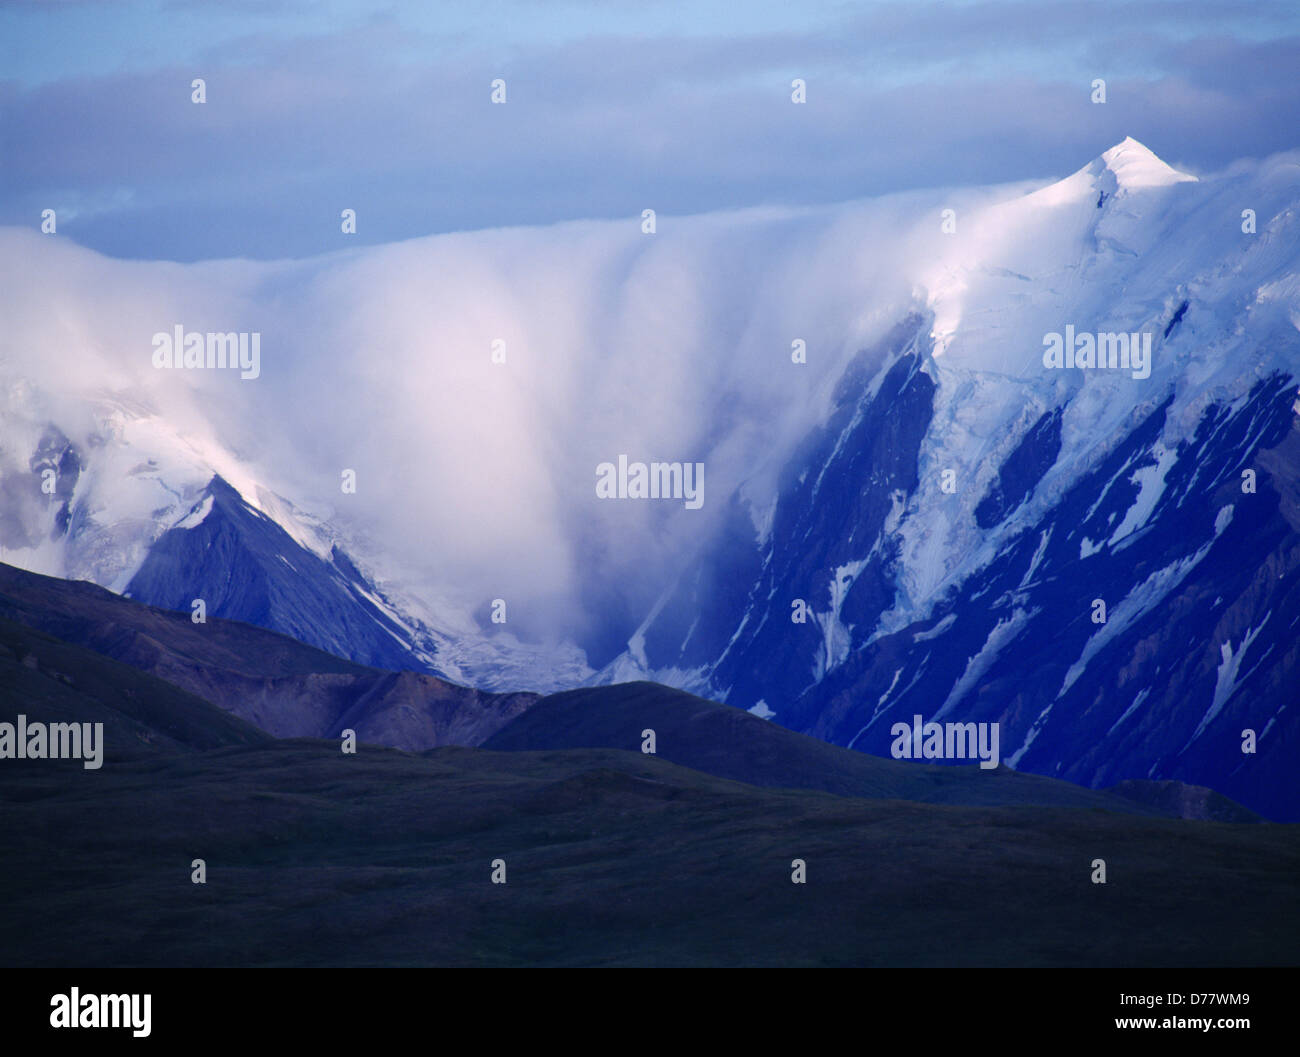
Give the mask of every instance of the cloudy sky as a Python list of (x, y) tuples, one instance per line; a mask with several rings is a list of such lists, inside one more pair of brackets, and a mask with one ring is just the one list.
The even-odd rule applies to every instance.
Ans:
[[(755, 205), (828, 203), (899, 190), (1060, 177), (1131, 134), (1171, 163), (1195, 172), (1295, 147), (1300, 110), (1300, 5), (1291, 0), (923, 2), (599, 0), (554, 4), (528, 0), (396, 4), (349, 0), (238, 0), (222, 4), (169, 0), (0, 0), (0, 224), (38, 226), (43, 208), (58, 210), (59, 234), (113, 256), (174, 259), (301, 257), (341, 247), (340, 210), (356, 209), (359, 231), (349, 244), (386, 242), (438, 232), (640, 214), (647, 207), (667, 216)], [(491, 104), (491, 81), (507, 81), (507, 105)], [(790, 102), (794, 77), (807, 81), (807, 105)], [(1106, 105), (1089, 101), (1094, 78), (1106, 79)], [(206, 80), (207, 103), (191, 103), (191, 80)]]

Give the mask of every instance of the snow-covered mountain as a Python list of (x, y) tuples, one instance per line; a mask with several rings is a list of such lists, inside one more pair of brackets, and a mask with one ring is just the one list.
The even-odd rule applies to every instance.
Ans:
[(367, 542), (299, 509), (252, 477), (247, 466), (214, 441), (201, 442), (170, 425), (157, 408), (115, 392), (92, 395), (72, 415), (88, 425), (75, 443), (55, 423), (59, 418), (24, 378), (7, 386), (3, 441), (0, 445), (0, 560), (37, 572), (95, 582), (120, 594), (161, 607), (192, 612), (201, 600), (203, 615), (235, 619), (273, 629), (340, 656), (380, 668), (426, 671), (469, 685), (567, 687), (590, 675), (577, 648), (528, 645), (509, 635), (490, 636), (463, 610), (447, 603), (434, 609), (381, 580), (356, 554)]
[[(304, 261), (182, 265), (113, 261), (31, 231), (0, 230), (0, 294), (8, 321), (0, 340), (0, 559), (35, 571), (91, 580), (145, 601), (260, 623), (369, 664), (418, 668), (488, 689), (538, 689), (647, 677), (723, 700), (842, 745), (886, 755), (898, 719), (997, 720), (1007, 763), (1096, 786), (1152, 777), (1210, 786), (1272, 817), (1300, 817), (1295, 710), (1287, 687), (1296, 666), (1297, 492), (1296, 377), (1300, 372), (1300, 155), (1285, 155), (1194, 179), (1128, 139), (1059, 183), (910, 194), (822, 209), (760, 210), (660, 221), (650, 236), (633, 220), (442, 236)], [(705, 505), (599, 499), (596, 467), (618, 458), (702, 462)], [(154, 368), (152, 337), (174, 328), (261, 334), (260, 374)], [(1116, 367), (1072, 366), (1080, 337), (1115, 352)], [(1257, 732), (1257, 752), (1242, 753), (1245, 728)]]
[[(895, 721), (999, 721), (1008, 764), (1100, 787), (1123, 778), (1177, 778), (1204, 783), (1278, 817), (1300, 818), (1294, 678), (1300, 641), (1300, 435), (1297, 431), (1296, 375), (1300, 372), (1300, 166), (1293, 157), (1196, 182), (1129, 139), (1066, 180), (959, 221), (951, 252), (935, 263), (913, 312), (841, 379), (835, 412), (783, 466), (780, 497), (762, 517), (737, 497), (725, 532), (678, 577), (603, 677), (649, 676), (723, 699), (833, 742), (887, 755)], [(1045, 366), (1046, 335), (1075, 332), (1151, 335), (1150, 370)], [(812, 612), (802, 625), (791, 610), (801, 598)], [(1244, 752), (1245, 730), (1255, 731), (1256, 752)]]

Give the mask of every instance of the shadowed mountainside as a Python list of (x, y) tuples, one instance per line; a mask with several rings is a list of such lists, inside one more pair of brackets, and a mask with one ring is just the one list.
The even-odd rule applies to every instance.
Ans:
[(277, 736), (337, 737), (343, 729), (355, 729), (360, 740), (414, 750), (449, 744), (476, 744), (537, 700), (535, 693), (493, 694), (459, 686), (425, 673), (385, 671), (354, 664), (275, 632), (244, 623), (209, 617), (205, 623), (194, 624), (189, 614), (160, 609), (125, 599), (94, 585), (41, 576), (0, 564), (0, 616), (97, 652), (155, 676), (208, 701)]
[[(266, 744), (274, 739), (248, 723), (171, 684), (98, 654), (0, 617), (0, 722), (13, 723), (20, 713), (30, 721), (44, 723), (104, 723), (104, 764), (147, 756), (165, 755), (226, 746)], [(0, 760), (0, 767), (14, 768), (14, 760)], [(59, 767), (82, 767), (78, 762), (55, 764)]]
[[(596, 748), (639, 750), (644, 730), (654, 730), (657, 755), (676, 764), (729, 779), (769, 787), (817, 789), (843, 796), (904, 798), (923, 802), (973, 805), (1018, 804), (1069, 807), (1093, 807), (1126, 813), (1148, 813), (1190, 818), (1213, 817), (1220, 821), (1258, 821), (1258, 815), (1211, 791), (1174, 783), (1129, 782), (1122, 796), (1013, 770), (1004, 765), (986, 771), (973, 763), (951, 766), (887, 759), (845, 749), (794, 732), (740, 710), (653, 683), (637, 682), (584, 689), (548, 696), (485, 741), (484, 748), (509, 751)], [(1164, 795), (1148, 794), (1145, 787), (1159, 785), (1173, 787)], [(1218, 814), (1205, 815), (1206, 804), (1212, 804)]]
[[(791, 731), (734, 708), (649, 682), (587, 688), (549, 696), (483, 693), (416, 672), (387, 672), (356, 665), (262, 628), (215, 618), (195, 625), (186, 614), (153, 608), (112, 594), (94, 585), (45, 577), (0, 565), (0, 618), (66, 639), (64, 651), (80, 647), (150, 674), (184, 698), (197, 697), (278, 737), (314, 736), (337, 737), (344, 728), (356, 730), (359, 741), (416, 751), (447, 745), (477, 746), (506, 750), (589, 748), (639, 749), (643, 730), (655, 729), (662, 758), (713, 775), (766, 787), (818, 789), (844, 796), (897, 798), (976, 805), (1015, 804), (1097, 808), (1128, 813), (1239, 821), (1256, 821), (1254, 814), (1211, 791), (1172, 783), (1170, 790), (1148, 790), (1157, 783), (1128, 783), (1122, 797), (1002, 767), (988, 772), (973, 764), (954, 767), (890, 760), (840, 748)], [(58, 661), (58, 671), (97, 663), (84, 658)], [(17, 713), (19, 698), (5, 701)]]

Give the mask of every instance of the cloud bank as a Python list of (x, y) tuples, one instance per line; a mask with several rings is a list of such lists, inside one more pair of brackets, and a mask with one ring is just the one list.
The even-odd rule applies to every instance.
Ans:
[[(756, 5), (742, 21), (725, 5), (567, 5), (514, 4), (476, 14), (436, 5), (397, 9), (363, 3), (253, 5), (219, 14), (197, 5), (153, 3), (18, 5), (0, 9), (0, 37), (9, 49), (0, 68), (0, 223), (36, 226), (42, 209), (57, 209), (69, 237), (111, 255), (142, 258), (297, 257), (326, 252), (354, 242), (380, 244), (430, 233), (589, 218), (634, 217), (645, 207), (677, 215), (743, 207), (823, 204), (915, 188), (978, 185), (1066, 172), (1130, 134), (1179, 167), (1201, 172), (1294, 147), (1300, 109), (1300, 11), (1293, 3), (1023, 2), (875, 3), (847, 10), (834, 4)], [(500, 76), (509, 86), (506, 106), (490, 103), (490, 82)], [(341, 235), (339, 213), (357, 210), (357, 235)], [(1107, 80), (1107, 104), (1090, 103), (1092, 79)], [(790, 103), (794, 77), (807, 81), (807, 105)], [(194, 77), (207, 80), (207, 103), (190, 102)]]

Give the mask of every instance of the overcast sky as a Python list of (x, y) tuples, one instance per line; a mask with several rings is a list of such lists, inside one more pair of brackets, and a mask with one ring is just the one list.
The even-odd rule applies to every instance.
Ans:
[[(1300, 5), (1293, 1), (1092, 2), (1086, 0), (949, 3), (695, 0), (689, 3), (621, 0), (390, 4), (351, 0), (238, 0), (217, 5), (177, 0), (0, 0), (0, 223), (37, 227), (43, 208), (58, 210), (59, 234), (113, 256), (142, 258), (291, 257), (439, 232), (597, 217), (683, 214), (756, 205), (826, 203), (906, 189), (1065, 176), (1129, 134), (1178, 167), (1198, 172), (1300, 146)], [(357, 235), (341, 235), (339, 213), (357, 210)], [(505, 78), (508, 103), (492, 105), (491, 81)], [(791, 103), (792, 79), (806, 80), (807, 104)], [(206, 104), (191, 103), (191, 80), (206, 80)], [(1106, 79), (1107, 103), (1089, 100), (1094, 78)]]

